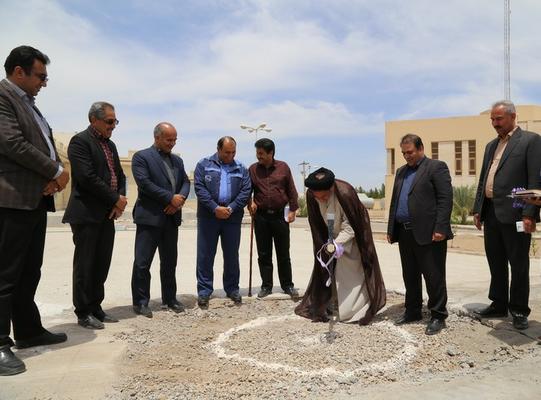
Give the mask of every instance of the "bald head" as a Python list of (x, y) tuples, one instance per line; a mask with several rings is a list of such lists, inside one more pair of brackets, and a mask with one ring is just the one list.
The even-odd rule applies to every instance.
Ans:
[(159, 122), (154, 129), (154, 145), (161, 151), (165, 153), (171, 153), (172, 150), (176, 143), (177, 137), (177, 132), (175, 128), (171, 123), (165, 122)]
[(233, 161), (236, 154), (236, 142), (234, 138), (230, 136), (225, 136), (220, 138), (217, 144), (218, 156), (221, 162), (225, 164), (229, 164)]

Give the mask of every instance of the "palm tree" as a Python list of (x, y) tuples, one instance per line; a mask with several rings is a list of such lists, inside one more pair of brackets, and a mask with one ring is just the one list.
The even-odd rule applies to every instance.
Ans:
[(463, 225), (467, 223), (467, 218), (472, 212), (475, 199), (476, 189), (477, 188), (473, 185), (469, 186), (463, 186), (453, 187), (453, 202), (452, 219), (457, 222)]

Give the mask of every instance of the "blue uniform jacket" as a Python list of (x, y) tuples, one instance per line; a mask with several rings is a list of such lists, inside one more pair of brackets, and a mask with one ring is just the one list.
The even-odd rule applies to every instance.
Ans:
[[(174, 194), (179, 194), (187, 198), (190, 190), (190, 182), (184, 167), (183, 160), (175, 154), (171, 154), (171, 159), (173, 166), (173, 172), (176, 182), (175, 192), (173, 192), (170, 179), (163, 161), (156, 147), (152, 146), (134, 154), (132, 161), (132, 172), (138, 188), (138, 197), (133, 212), (134, 222), (138, 224), (154, 226), (164, 226), (167, 216), (164, 211), (165, 207), (169, 204)], [(178, 227), (181, 223), (181, 209), (178, 212), (172, 215)]]
[[(195, 170), (194, 181), (194, 187), (198, 201), (197, 218), (216, 218), (214, 211), (219, 206), (218, 202), (220, 186), (221, 171), (219, 158), (217, 152), (213, 155), (205, 158), (198, 162)], [(248, 170), (243, 164), (234, 160), (230, 176), (231, 178), (231, 203), (224, 206), (232, 207), (232, 214), (227, 221), (235, 223), (240, 223), (244, 214), (243, 210), (247, 203), (251, 193), (251, 183)]]

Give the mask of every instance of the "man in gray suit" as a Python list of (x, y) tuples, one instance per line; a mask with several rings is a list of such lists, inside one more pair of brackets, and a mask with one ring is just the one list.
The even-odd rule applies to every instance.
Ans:
[(190, 182), (184, 168), (183, 159), (171, 152), (177, 141), (177, 131), (173, 125), (163, 121), (154, 128), (154, 144), (150, 147), (134, 154), (132, 161), (133, 175), (138, 187), (138, 197), (133, 211), (134, 221), (137, 226), (135, 245), (135, 258), (132, 274), (132, 287), (133, 307), (136, 314), (152, 317), (152, 312), (148, 306), (150, 298), (150, 269), (155, 252), (159, 249), (162, 304), (164, 309), (169, 309), (177, 313), (184, 311), (184, 307), (176, 298), (177, 289), (175, 271), (177, 264), (177, 252), (179, 227), (182, 220), (182, 208), (190, 190)]
[(428, 298), (427, 306), (431, 314), (431, 319), (427, 326), (425, 333), (429, 335), (437, 334), (444, 327), (447, 316), (446, 264), (447, 240), (453, 237), (450, 224), (450, 219), (453, 202), (451, 179), (447, 165), (443, 161), (430, 159), (424, 155), (424, 147), (420, 136), (408, 134), (401, 139), (401, 149), (407, 164), (397, 170), (391, 201), (388, 224), (387, 238), (390, 243), (398, 241), (406, 292), (405, 299), (405, 313), (396, 321), (397, 325), (422, 320), (422, 275), (425, 279)]
[[(513, 326), (517, 329), (526, 329), (528, 325), (529, 305), (529, 251), (532, 232), (536, 231), (536, 220), (539, 221), (538, 208), (532, 204), (527, 204), (522, 207), (516, 207), (508, 196), (514, 188), (537, 189), (541, 188), (539, 177), (541, 166), (541, 136), (532, 132), (524, 131), (516, 125), (516, 112), (514, 104), (509, 101), (501, 101), (494, 104), (491, 111), (492, 124), (498, 136), (486, 146), (474, 207), (474, 219), (476, 227), (480, 230), (484, 222), (484, 234), (485, 250), (491, 274), (489, 298), (492, 302), (488, 307), (477, 311), (478, 315), (484, 318), (506, 317), (509, 311), (513, 317)], [(508, 263), (511, 267), (511, 284), (509, 288), (509, 270)]]
[(13, 324), (15, 343), (18, 348), (60, 343), (68, 339), (64, 333), (54, 334), (43, 328), (34, 297), (40, 279), (46, 230), (47, 211), (54, 211), (54, 193), (64, 189), (69, 179), (69, 174), (64, 170), (55, 147), (51, 128), (34, 103), (34, 98), (47, 83), (47, 68), (50, 59), (38, 50), (28, 46), (21, 46), (12, 50), (5, 62), (6, 79), (0, 81), (0, 257), (2, 261), (0, 265), (0, 375), (12, 375), (25, 371), (25, 364), (11, 352), (10, 325)]

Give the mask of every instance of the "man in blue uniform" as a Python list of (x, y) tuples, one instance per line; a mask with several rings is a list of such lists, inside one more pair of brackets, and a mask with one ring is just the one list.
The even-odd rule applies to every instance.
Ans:
[(224, 261), (223, 284), (226, 294), (235, 304), (240, 305), (242, 300), (239, 290), (239, 280), (240, 272), (238, 251), (240, 243), (241, 229), (241, 223), (245, 208), (251, 193), (251, 185), (248, 170), (244, 165), (234, 160), (236, 152), (236, 143), (233, 137), (225, 136), (218, 141), (216, 153), (199, 161), (195, 169), (194, 186), (198, 201), (197, 217), (198, 221), (197, 248), (197, 278), (198, 302), (199, 308), (208, 309), (209, 299), (213, 291), (213, 267), (218, 241), (220, 237)]

